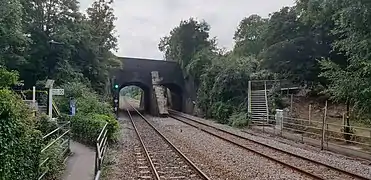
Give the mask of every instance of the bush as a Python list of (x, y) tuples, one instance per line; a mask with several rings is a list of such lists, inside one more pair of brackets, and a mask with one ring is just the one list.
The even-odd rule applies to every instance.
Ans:
[(213, 117), (215, 117), (218, 122), (224, 124), (228, 124), (228, 117), (232, 114), (233, 110), (233, 108), (232, 106), (222, 102), (218, 102), (214, 104), (211, 109), (212, 109), (212, 113)]
[(56, 121), (54, 121), (50, 120), (50, 119), (46, 114), (42, 114), (38, 119), (36, 125), (37, 125), (37, 129), (41, 131), (43, 135), (45, 135), (51, 132), (57, 128), (58, 128), (58, 125)]
[(0, 160), (1, 164), (0, 169), (0, 180), (10, 180), (37, 179), (39, 168), (39, 160), (42, 143), (41, 141), (42, 137), (40, 130), (36, 130), (35, 119), (31, 119), (30, 112), (25, 104), (15, 94), (8, 90), (2, 89), (0, 92)]
[(96, 140), (98, 137), (102, 129), (105, 124), (105, 120), (95, 118), (93, 115), (86, 115), (78, 114), (71, 119), (71, 125), (72, 137), (76, 140), (89, 145), (95, 145)]
[(228, 122), (229, 120), (229, 125), (235, 127), (244, 127), (248, 125), (250, 121), (249, 118), (248, 114), (244, 112), (240, 112), (238, 113), (234, 113), (230, 116)]
[[(44, 164), (41, 168), (40, 166), (41, 172), (43, 172), (48, 171), (46, 175), (42, 178), (48, 180), (61, 179), (62, 170), (64, 169), (63, 158), (61, 155), (63, 150), (63, 148), (61, 148), (61, 140), (58, 142), (57, 142), (51, 146), (45, 151), (41, 154), (41, 162), (46, 159), (49, 158), (49, 159), (46, 164)], [(47, 144), (54, 140), (55, 139), (51, 139)]]
[(107, 136), (109, 141), (113, 141), (117, 140), (117, 137), (118, 131), (120, 127), (118, 122), (114, 117), (105, 115), (97, 114), (96, 114), (93, 116), (95, 120), (96, 119), (102, 120), (108, 123), (107, 129), (108, 128)]
[[(49, 158), (49, 160), (44, 164), (40, 167), (41, 171), (42, 172), (46, 172), (44, 171), (48, 170), (47, 174), (45, 175), (43, 179), (60, 179), (61, 173), (64, 167), (63, 160), (63, 158), (61, 154), (62, 152), (67, 146), (62, 147), (60, 143), (64, 140), (62, 139), (61, 139), (50, 147), (45, 151), (41, 154), (41, 157), (40, 162), (44, 161), (45, 159)], [(37, 125), (37, 129), (41, 131), (43, 135), (49, 134), (51, 132), (58, 128), (58, 124), (55, 120), (50, 120), (49, 117), (44, 114), (43, 114), (38, 118)], [(54, 134), (43, 140), (43, 147), (50, 143), (57, 138), (61, 134), (59, 133), (54, 133)]]

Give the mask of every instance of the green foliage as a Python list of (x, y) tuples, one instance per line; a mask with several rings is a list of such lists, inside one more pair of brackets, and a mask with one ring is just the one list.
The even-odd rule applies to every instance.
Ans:
[(95, 118), (94, 115), (90, 114), (88, 115), (78, 114), (72, 118), (71, 121), (71, 129), (73, 136), (73, 138), (79, 141), (93, 146), (95, 144), (100, 132), (105, 124), (105, 120)]
[(238, 128), (244, 127), (248, 125), (250, 121), (248, 114), (244, 112), (240, 112), (238, 113), (234, 113), (230, 116), (228, 122), (229, 120), (229, 125), (233, 126), (234, 127), (240, 127)]
[(113, 16), (112, 1), (96, 0), (87, 11), (87, 16), (80, 12), (77, 0), (62, 0), (58, 1), (40, 0), (21, 0), (9, 1), (5, 0), (0, 20), (0, 64), (5, 66), (10, 69), (17, 69), (20, 73), (21, 79), (23, 79), (27, 88), (31, 87), (38, 81), (48, 79), (56, 79), (56, 84), (59, 85), (68, 82), (77, 81), (91, 83), (93, 88), (100, 93), (107, 94), (106, 90), (109, 69), (120, 65), (111, 51), (117, 49), (117, 40), (114, 34), (115, 27), (113, 24), (116, 18)]
[(49, 180), (61, 179), (61, 177), (63, 170), (64, 167), (62, 154), (63, 148), (61, 148), (61, 141), (58, 141), (51, 146), (43, 153), (42, 153), (40, 158), (41, 160), (42, 161), (48, 158), (50, 158), (49, 159), (46, 164), (41, 167), (40, 166), (40, 171), (43, 172), (48, 171), (46, 175), (45, 174), (44, 179)]
[(25, 62), (25, 58), (23, 56), (25, 51), (27, 47), (27, 39), (24, 35), (22, 24), (22, 14), (23, 16), (22, 7), (20, 0), (0, 0), (1, 7), (0, 8), (0, 65), (4, 65), (8, 68), (13, 69)]
[(41, 131), (43, 135), (45, 135), (49, 133), (58, 128), (58, 125), (56, 121), (54, 121), (50, 120), (49, 116), (45, 115), (47, 114), (42, 114), (38, 119), (36, 123), (37, 129)]
[[(234, 108), (242, 111), (246, 108), (248, 84), (250, 73), (255, 71), (256, 67), (253, 62), (254, 58), (241, 58), (231, 55), (226, 56), (221, 56), (217, 57), (213, 60), (211, 65), (207, 67), (201, 77), (201, 83), (198, 92), (198, 105), (206, 114), (209, 117), (215, 118), (220, 121), (226, 123), (227, 119), (232, 113)], [(216, 112), (220, 110), (222, 112)]]
[(16, 180), (31, 179), (37, 179), (39, 164), (39, 159), (41, 148), (41, 132), (36, 129), (35, 120), (29, 117), (30, 112), (24, 103), (15, 94), (10, 91), (2, 88), (0, 91), (0, 160), (2, 165), (0, 167), (0, 179), (5, 180), (12, 179)]
[(371, 73), (371, 65), (370, 61), (371, 57), (370, 51), (371, 35), (370, 29), (371, 25), (370, 21), (371, 17), (371, 4), (366, 1), (360, 1), (356, 3), (351, 1), (339, 0), (326, 1), (324, 7), (331, 8), (334, 13), (331, 16), (334, 23), (334, 26), (331, 32), (333, 36), (340, 37), (333, 43), (334, 49), (344, 52), (348, 58), (346, 63), (331, 62), (327, 59), (321, 61), (321, 65), (322, 71), (321, 76), (326, 78), (329, 82), (328, 87), (326, 91), (331, 95), (333, 99), (341, 101), (347, 101), (355, 106), (355, 110), (362, 116), (370, 116), (371, 114), (370, 102), (371, 92)]
[(112, 113), (111, 106), (100, 98), (91, 88), (84, 84), (80, 82), (70, 82), (60, 86), (61, 89), (62, 87), (65, 91), (65, 96), (61, 97), (56, 97), (55, 100), (59, 108), (62, 113), (69, 114), (69, 104), (70, 98), (74, 98), (76, 101), (76, 106), (77, 108), (76, 113), (87, 114), (91, 113), (104, 114), (110, 114)]
[[(198, 94), (197, 105), (205, 112), (208, 117), (221, 118), (227, 117), (226, 112), (230, 113), (229, 106), (236, 108), (243, 107), (246, 95), (246, 82), (251, 79), (287, 79), (301, 83), (310, 83), (325, 87), (328, 94), (334, 99), (340, 101), (348, 101), (353, 105), (359, 114), (371, 114), (370, 104), (371, 94), (371, 48), (371, 34), (369, 30), (371, 26), (371, 3), (366, 1), (328, 0), (297, 0), (294, 7), (284, 7), (273, 13), (267, 18), (263, 18), (257, 15), (250, 15), (241, 21), (234, 35), (235, 45), (233, 51), (225, 53), (217, 53), (215, 40), (208, 40), (210, 27), (203, 20), (201, 24), (194, 20), (184, 21), (170, 32), (170, 36), (163, 38), (160, 43), (160, 50), (165, 53), (165, 58), (176, 60), (184, 70), (186, 78), (191, 76), (198, 88)], [(273, 107), (280, 107), (279, 97), (272, 95)], [(228, 108), (223, 112), (218, 114), (219, 107)]]
[[(108, 122), (108, 139), (111, 141), (115, 140), (119, 128), (119, 124), (112, 113), (111, 106), (100, 98), (92, 89), (85, 85), (79, 82), (69, 82), (60, 86), (65, 90), (65, 96), (59, 97), (56, 98), (56, 102), (61, 112), (65, 114), (69, 114), (69, 104), (70, 98), (74, 98), (76, 101), (76, 116), (71, 118), (71, 129), (74, 139), (91, 145), (95, 145), (94, 144), (105, 123)], [(65, 116), (64, 119), (69, 119), (69, 117)]]
[(214, 117), (217, 121), (218, 122), (223, 124), (227, 124), (228, 122), (228, 117), (232, 114), (233, 110), (233, 107), (230, 105), (219, 101), (219, 102), (214, 103), (212, 107), (210, 108), (211, 110), (211, 117)]
[(8, 71), (5, 69), (1, 67), (0, 68), (0, 89), (2, 89), (7, 88), (18, 83), (18, 79), (19, 77), (18, 72), (14, 71)]
[(127, 86), (129, 87), (125, 87), (121, 90), (120, 91), (120, 96), (126, 96), (136, 99), (136, 100), (140, 100), (141, 94), (142, 96), (142, 91), (139, 87), (135, 86)]
[(94, 119), (98, 119), (104, 121), (108, 123), (107, 127), (108, 131), (107, 136), (109, 141), (113, 141), (117, 139), (118, 132), (120, 127), (119, 122), (112, 116), (105, 115), (99, 114), (94, 114), (93, 117)]
[(242, 56), (257, 56), (262, 50), (264, 45), (263, 40), (263, 35), (267, 29), (267, 25), (268, 19), (265, 19), (257, 15), (252, 15), (248, 17), (243, 19), (240, 23), (235, 33), (234, 38), (236, 44), (234, 48), (234, 53), (238, 54)]
[(109, 116), (98, 114), (90, 114), (84, 115), (80, 114), (73, 117), (72, 116), (71, 123), (71, 128), (73, 136), (73, 138), (81, 142), (91, 145), (95, 145), (97, 139), (105, 124), (108, 123), (108, 134), (107, 132), (108, 141), (114, 141), (117, 139), (117, 135), (119, 127), (119, 124), (115, 118)]
[(177, 61), (183, 69), (185, 69), (195, 54), (205, 48), (209, 48), (214, 49), (214, 40), (210, 40), (209, 37), (210, 26), (204, 21), (199, 22), (191, 17), (190, 19), (185, 21), (181, 21), (180, 25), (172, 30), (170, 33), (170, 36), (167, 36), (161, 39), (159, 46), (160, 51), (164, 52), (166, 60)]

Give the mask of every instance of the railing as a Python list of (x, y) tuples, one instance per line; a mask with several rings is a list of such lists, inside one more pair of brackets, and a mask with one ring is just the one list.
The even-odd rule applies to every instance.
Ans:
[[(264, 132), (268, 132), (274, 134), (284, 136), (291, 138), (295, 137), (300, 141), (305, 142), (306, 138), (317, 144), (321, 149), (331, 150), (335, 150), (339, 148), (343, 148), (350, 152), (359, 152), (365, 154), (364, 158), (371, 159), (371, 128), (360, 127), (354, 126), (348, 126), (334, 123), (330, 123), (326, 121), (326, 116), (320, 121), (305, 119), (295, 118), (283, 116), (282, 119), (282, 124), (279, 124), (276, 117), (274, 115), (264, 116), (265, 121), (252, 121), (252, 124), (259, 125), (264, 125), (258, 128)], [(350, 132), (344, 132), (344, 128), (350, 130)], [(334, 148), (330, 148), (331, 145)]]
[(95, 163), (95, 167), (94, 174), (95, 174), (94, 178), (95, 180), (99, 180), (101, 175), (101, 167), (103, 163), (105, 152), (107, 148), (107, 136), (108, 128), (107, 130), (108, 123), (106, 123), (103, 128), (98, 137), (96, 141), (96, 150)]
[(52, 107), (56, 113), (57, 117), (60, 117), (60, 113), (61, 114), (57, 106), (53, 100), (52, 103)]
[[(61, 125), (57, 128), (51, 132), (41, 138), (45, 141), (46, 141), (56, 135), (57, 135), (57, 137), (45, 146), (41, 151), (41, 153), (42, 153), (46, 152), (49, 148), (58, 142), (58, 141), (63, 140), (61, 144), (60, 145), (63, 149), (64, 145), (65, 147), (60, 155), (65, 158), (68, 153), (69, 153), (70, 149), (70, 137), (71, 139), (70, 132), (70, 122), (65, 122), (65, 123)], [(44, 167), (48, 163), (50, 159), (47, 157), (46, 159), (42, 160), (40, 164), (39, 165), (40, 168)], [(41, 174), (40, 175), (38, 179), (39, 180), (43, 179), (44, 176), (48, 173), (49, 169), (48, 168), (44, 171), (39, 173)], [(61, 135), (59, 134), (62, 133)]]
[(272, 89), (274, 87), (278, 87), (282, 90), (286, 90), (295, 89), (299, 88), (300, 85), (292, 83), (291, 81), (287, 80), (250, 80), (251, 84), (250, 89), (253, 90), (264, 90), (265, 88), (268, 90)]
[(268, 98), (267, 91), (268, 91), (267, 87), (267, 83), (268, 82), (264, 81), (264, 86), (265, 100), (267, 117), (269, 117), (269, 111), (268, 102)]
[(252, 113), (251, 106), (251, 81), (249, 81), (248, 84), (248, 114), (251, 114)]

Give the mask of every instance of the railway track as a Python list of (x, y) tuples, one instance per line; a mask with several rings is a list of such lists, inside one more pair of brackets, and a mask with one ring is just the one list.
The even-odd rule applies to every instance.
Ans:
[(329, 179), (349, 180), (354, 179), (366, 180), (370, 179), (354, 173), (326, 164), (289, 152), (254, 140), (230, 132), (210, 125), (193, 119), (182, 115), (178, 111), (169, 110), (170, 117), (177, 120), (196, 128), (211, 135), (233, 144), (239, 147), (257, 154), (290, 168), (295, 170), (314, 179), (326, 180)]
[(132, 106), (130, 105), (133, 110), (135, 111), (135, 115), (128, 110), (128, 115), (132, 123), (141, 145), (141, 147), (136, 147), (135, 149), (137, 157), (137, 162), (139, 166), (140, 179), (154, 179), (158, 180), (169, 179), (176, 179), (199, 180), (210, 180), (210, 178), (204, 173), (192, 162), (178, 149), (160, 132), (137, 110)]

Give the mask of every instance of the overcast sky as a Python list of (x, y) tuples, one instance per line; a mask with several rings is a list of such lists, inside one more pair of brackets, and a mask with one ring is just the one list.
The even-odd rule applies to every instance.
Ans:
[[(211, 25), (210, 37), (217, 37), (218, 41), (218, 46), (230, 49), (233, 47), (233, 35), (239, 23), (243, 18), (253, 14), (258, 14), (266, 18), (272, 12), (277, 11), (284, 6), (292, 6), (295, 0), (115, 0), (114, 6), (115, 14), (118, 19), (116, 22), (116, 28), (118, 36), (119, 49), (116, 55), (121, 56), (138, 57), (159, 59), (163, 59), (163, 55), (158, 49), (158, 44), (161, 37), (168, 35), (171, 29), (179, 25), (180, 21), (188, 19), (192, 17), (199, 19), (203, 19)], [(80, 0), (81, 9), (84, 10), (94, 1), (92, 0)]]

